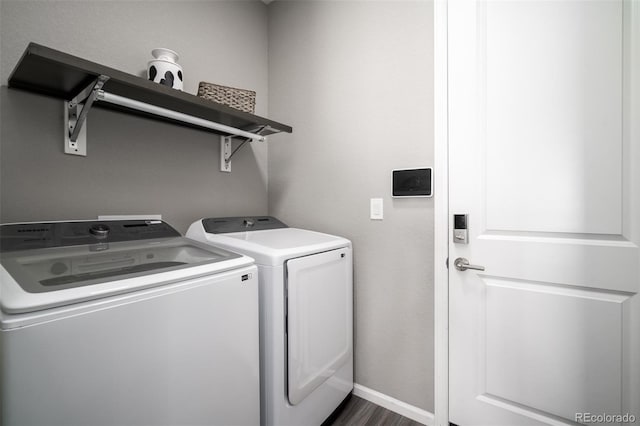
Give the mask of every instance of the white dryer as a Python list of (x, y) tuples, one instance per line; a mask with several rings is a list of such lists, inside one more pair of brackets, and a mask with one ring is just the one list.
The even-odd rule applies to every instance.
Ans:
[(259, 421), (258, 281), (256, 268), (251, 258), (185, 238), (163, 221), (123, 221), (98, 222), (77, 221), (2, 225), (0, 231), (0, 423), (6, 426), (33, 425), (51, 426), (176, 425), (256, 425)]
[(319, 426), (353, 390), (353, 307), (352, 248), (349, 240), (327, 234), (289, 227), (272, 217), (233, 217), (202, 219), (192, 224), (187, 232), (188, 237), (244, 254), (255, 259), (259, 272), (261, 379), (261, 424), (270, 426), (309, 425)]

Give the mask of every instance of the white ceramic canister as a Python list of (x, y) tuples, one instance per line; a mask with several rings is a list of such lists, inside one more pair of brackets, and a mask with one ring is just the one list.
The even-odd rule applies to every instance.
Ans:
[(161, 48), (152, 49), (152, 55), (155, 59), (148, 62), (148, 79), (157, 83), (179, 90), (183, 90), (183, 78), (182, 67), (177, 62), (179, 57), (177, 53), (169, 49)]

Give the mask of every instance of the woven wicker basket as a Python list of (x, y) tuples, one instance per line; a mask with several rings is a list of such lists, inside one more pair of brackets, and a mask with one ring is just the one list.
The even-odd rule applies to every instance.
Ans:
[(198, 96), (245, 112), (254, 113), (255, 111), (255, 104), (256, 92), (254, 91), (247, 90), (224, 86), (206, 82), (199, 82)]

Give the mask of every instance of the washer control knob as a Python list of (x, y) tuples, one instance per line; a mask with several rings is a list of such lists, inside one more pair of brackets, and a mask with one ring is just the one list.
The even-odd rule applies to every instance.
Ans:
[(108, 226), (104, 224), (95, 224), (90, 227), (89, 231), (90, 233), (98, 238), (105, 238), (107, 237), (110, 230), (109, 226)]
[(243, 223), (245, 227), (250, 228), (248, 227), (253, 227), (255, 223), (254, 222), (252, 219), (244, 219), (244, 221)]

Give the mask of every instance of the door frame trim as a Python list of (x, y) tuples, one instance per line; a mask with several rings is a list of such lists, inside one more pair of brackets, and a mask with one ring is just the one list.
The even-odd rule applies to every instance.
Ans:
[(436, 177), (434, 181), (434, 245), (434, 352), (434, 413), (436, 426), (449, 426), (449, 278), (447, 265), (449, 237), (449, 222), (448, 179), (449, 169), (448, 146), (448, 6), (448, 0), (434, 0), (434, 7), (434, 168)]

